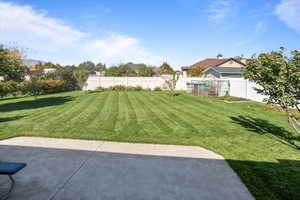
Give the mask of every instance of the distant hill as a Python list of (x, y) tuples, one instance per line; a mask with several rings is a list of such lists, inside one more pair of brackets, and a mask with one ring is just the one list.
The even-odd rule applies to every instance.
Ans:
[(44, 64), (45, 62), (40, 60), (30, 59), (23, 59), (23, 64), (27, 66), (34, 66), (40, 64)]

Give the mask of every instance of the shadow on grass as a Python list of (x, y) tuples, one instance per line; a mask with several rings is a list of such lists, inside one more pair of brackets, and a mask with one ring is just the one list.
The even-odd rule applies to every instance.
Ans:
[(250, 131), (263, 135), (271, 134), (281, 141), (279, 142), (281, 142), (290, 146), (297, 149), (300, 149), (300, 147), (293, 142), (296, 141), (300, 141), (300, 138), (296, 136), (291, 132), (287, 131), (285, 128), (275, 125), (271, 123), (267, 120), (251, 117), (249, 116), (240, 116), (236, 117), (229, 117), (234, 121), (232, 122), (240, 125)]
[(254, 196), (259, 200), (271, 199), (286, 200), (293, 200), (300, 199), (300, 160), (275, 159), (278, 160), (274, 162), (270, 162), (239, 160), (226, 160), (234, 170), (238, 173), (240, 177), (247, 186)]
[(0, 123), (5, 122), (7, 122), (16, 120), (26, 117), (24, 116), (16, 116), (14, 117), (8, 117), (0, 118)]
[(8, 112), (20, 110), (33, 109), (46, 107), (50, 106), (54, 106), (61, 105), (65, 103), (73, 100), (75, 98), (68, 96), (64, 96), (62, 97), (54, 97), (44, 98), (33, 100), (22, 101), (10, 103), (2, 104), (0, 106), (0, 111), (3, 112)]

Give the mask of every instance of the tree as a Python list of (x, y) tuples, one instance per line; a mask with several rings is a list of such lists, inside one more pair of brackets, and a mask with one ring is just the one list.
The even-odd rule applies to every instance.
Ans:
[(168, 88), (172, 93), (173, 96), (176, 96), (174, 92), (176, 88), (177, 81), (179, 80), (179, 73), (177, 72), (173, 72), (170, 78), (171, 79), (166, 80), (165, 82)]
[(88, 76), (88, 72), (83, 68), (79, 68), (73, 71), (73, 75), (77, 82), (81, 90), (83, 89), (85, 85), (89, 75)]
[(58, 69), (62, 67), (60, 64), (55, 64), (51, 62), (47, 62), (42, 65), (43, 66), (42, 69), (49, 68)]
[(242, 53), (240, 56), (237, 56), (233, 57), (237, 60), (241, 60), (244, 59), (244, 55)]
[(19, 82), (23, 80), (25, 76), (25, 67), (22, 63), (23, 53), (17, 49), (13, 48), (13, 49), (4, 48), (4, 46), (0, 45), (0, 74), (4, 79), (4, 81), (8, 81), (11, 80)]
[(102, 72), (106, 71), (106, 65), (101, 63), (98, 63), (95, 67), (95, 71)]
[(77, 81), (73, 75), (73, 71), (77, 69), (75, 66), (66, 66), (61, 68), (56, 72), (59, 74), (60, 80), (64, 80), (65, 82), (64, 86), (64, 90), (69, 91), (75, 90), (79, 89), (79, 87), (77, 83)]
[(151, 77), (155, 74), (152, 67), (149, 67), (145, 65), (143, 65), (139, 67), (138, 70), (137, 75), (143, 77)]
[(130, 77), (134, 77), (137, 76), (137, 73), (131, 68), (127, 65), (125, 64), (121, 64), (119, 67), (119, 72), (120, 76)]
[(264, 53), (260, 54), (257, 58), (255, 57), (248, 61), (246, 67), (244, 71), (244, 76), (260, 86), (260, 88), (254, 88), (258, 93), (269, 96), (266, 102), (279, 105), (282, 109), (287, 114), (287, 118), (289, 123), (295, 130), (300, 135), (300, 123), (293, 114), (293, 112), (289, 109), (293, 107), (297, 109), (300, 114), (299, 104), (300, 104), (300, 51), (292, 51), (289, 57), (285, 56), (285, 49), (281, 47), (279, 51), (273, 51), (270, 53)]
[(188, 76), (195, 77), (199, 77), (204, 75), (203, 71), (207, 68), (201, 67), (194, 67), (190, 69), (187, 71)]
[(82, 68), (84, 68), (86, 71), (91, 72), (95, 71), (96, 66), (93, 62), (89, 61), (85, 61), (87, 62), (84, 62), (78, 65), (80, 66), (77, 67)]
[(159, 73), (160, 75), (173, 74), (174, 71), (172, 67), (166, 62), (164, 62), (159, 68)]
[(113, 66), (107, 69), (105, 73), (105, 76), (123, 77), (133, 77), (137, 75), (137, 73), (131, 68), (126, 64), (122, 64), (118, 66)]

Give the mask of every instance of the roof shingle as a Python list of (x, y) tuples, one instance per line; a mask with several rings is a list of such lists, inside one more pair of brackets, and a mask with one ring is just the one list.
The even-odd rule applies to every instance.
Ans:
[(192, 65), (188, 67), (182, 67), (183, 71), (185, 69), (197, 68), (198, 67), (207, 68), (212, 67), (216, 67), (229, 61), (229, 60), (233, 60), (244, 65), (245, 65), (244, 63), (240, 62), (240, 61), (233, 58), (207, 58), (209, 59), (205, 59)]

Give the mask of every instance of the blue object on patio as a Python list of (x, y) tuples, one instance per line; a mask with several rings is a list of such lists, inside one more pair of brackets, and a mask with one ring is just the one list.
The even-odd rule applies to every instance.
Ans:
[(7, 175), (9, 178), (11, 182), (11, 186), (8, 192), (1, 196), (0, 199), (0, 200), (4, 200), (8, 198), (9, 195), (12, 191), (14, 187), (15, 183), (15, 182), (12, 176), (13, 175), (22, 169), (26, 166), (26, 163), (22, 163), (6, 162), (0, 162), (0, 175)]

